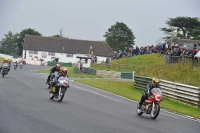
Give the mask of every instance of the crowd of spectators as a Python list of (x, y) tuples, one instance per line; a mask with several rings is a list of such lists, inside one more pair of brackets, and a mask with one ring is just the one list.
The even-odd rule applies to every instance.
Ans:
[(128, 57), (141, 55), (146, 54), (158, 53), (159, 52), (159, 48), (157, 45), (156, 47), (153, 45), (149, 46), (142, 46), (139, 48), (138, 46), (134, 47), (127, 48), (127, 46), (124, 50), (114, 51), (115, 52), (111, 55), (111, 59), (115, 59), (124, 58)]
[[(194, 43), (196, 44), (188, 43), (184, 43), (186, 44), (180, 43), (180, 44), (176, 42), (173, 42), (172, 46), (171, 48), (167, 48), (163, 49), (162, 50), (160, 54), (160, 56), (165, 56), (166, 62), (167, 64), (174, 63), (181, 63), (179, 62), (185, 63), (187, 58), (188, 59), (191, 60), (194, 65), (196, 66), (198, 65), (198, 61), (200, 57), (200, 43), (198, 42)], [(190, 45), (190, 49), (189, 47)]]
[[(169, 44), (170, 43), (164, 42), (166, 43), (157, 44), (156, 46), (152, 45), (148, 46), (142, 46), (139, 48), (138, 46), (132, 47), (125, 47), (125, 49), (124, 50), (114, 51), (110, 58), (112, 60), (123, 58), (124, 58), (146, 54), (160, 53), (160, 56), (164, 56), (167, 64), (180, 62), (185, 62), (186, 57), (187, 58), (191, 58), (193, 63), (196, 62), (198, 65), (198, 61), (200, 57), (200, 42), (192, 43), (173, 42), (171, 47)], [(92, 56), (92, 63), (97, 61), (97, 57), (96, 56)], [(188, 47), (189, 46), (191, 47)]]

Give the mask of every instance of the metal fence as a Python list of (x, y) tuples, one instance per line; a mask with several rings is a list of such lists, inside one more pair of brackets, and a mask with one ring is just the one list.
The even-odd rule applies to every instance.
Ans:
[(199, 58), (194, 58), (190, 56), (171, 56), (165, 55), (164, 58), (167, 65), (175, 63), (190, 64), (197, 67), (200, 67)]
[[(199, 87), (191, 86), (183, 84), (176, 83), (164, 80), (161, 80), (160, 82), (160, 86), (162, 90), (164, 96), (168, 97), (175, 100), (180, 101), (184, 103), (192, 105), (200, 108), (200, 89)], [(147, 83), (150, 83), (152, 78), (149, 77), (137, 76), (135, 74), (134, 78), (135, 82), (135, 88), (140, 89), (144, 89), (146, 87)]]

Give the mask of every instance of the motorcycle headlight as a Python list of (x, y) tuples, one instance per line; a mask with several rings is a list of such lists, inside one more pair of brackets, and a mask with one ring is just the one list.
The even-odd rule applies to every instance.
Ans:
[(156, 101), (160, 102), (160, 99), (156, 99)]
[(67, 86), (68, 86), (68, 83), (67, 82), (63, 82), (64, 85)]

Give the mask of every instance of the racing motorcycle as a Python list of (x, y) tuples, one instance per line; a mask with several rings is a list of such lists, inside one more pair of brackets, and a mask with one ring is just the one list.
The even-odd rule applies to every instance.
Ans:
[(162, 90), (161, 92), (160, 88), (153, 88), (151, 91), (151, 95), (146, 99), (145, 100), (143, 104), (139, 110), (139, 105), (138, 103), (137, 110), (137, 114), (141, 116), (143, 113), (150, 114), (150, 116), (152, 119), (156, 119), (159, 114), (160, 110), (160, 102), (162, 102), (163, 101), (162, 96)]
[(8, 74), (8, 70), (9, 64), (8, 63), (4, 63), (1, 70), (2, 77), (4, 77), (4, 75)]
[(58, 76), (58, 72), (56, 70), (55, 72), (51, 74), (50, 79), (50, 81), (48, 83), (49, 87), (47, 88), (50, 89), (53, 87), (54, 77), (57, 76)]
[(53, 82), (56, 84), (51, 86), (51, 91), (49, 92), (49, 96), (52, 101), (54, 98), (57, 98), (58, 102), (61, 102), (63, 100), (65, 93), (67, 89), (68, 87), (69, 89), (69, 81), (67, 77), (62, 76), (60, 77), (59, 77), (57, 82), (55, 83), (54, 79), (53, 78)]
[(18, 68), (17, 67), (17, 64), (15, 62), (14, 64), (14, 69)]
[(23, 65), (21, 61), (19, 65), (20, 67), (21, 70)]

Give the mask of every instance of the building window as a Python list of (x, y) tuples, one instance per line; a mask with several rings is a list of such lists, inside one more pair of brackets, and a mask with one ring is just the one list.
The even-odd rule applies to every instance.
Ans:
[(38, 54), (38, 51), (33, 51), (29, 50), (29, 54)]
[(71, 57), (72, 59), (73, 55), (74, 54), (66, 54), (66, 57)]
[(49, 52), (48, 55), (51, 56), (55, 56), (55, 52)]

